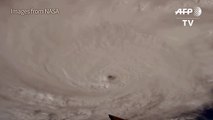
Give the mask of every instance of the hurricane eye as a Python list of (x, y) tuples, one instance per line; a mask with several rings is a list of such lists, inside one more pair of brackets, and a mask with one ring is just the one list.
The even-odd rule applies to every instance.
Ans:
[(108, 75), (107, 78), (108, 80), (112, 81), (116, 79), (116, 76), (112, 75)]

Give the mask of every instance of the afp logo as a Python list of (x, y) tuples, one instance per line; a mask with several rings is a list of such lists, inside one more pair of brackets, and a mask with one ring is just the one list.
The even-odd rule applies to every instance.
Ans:
[(202, 9), (199, 7), (194, 7), (196, 8), (191, 9), (193, 8), (180, 8), (175, 11), (175, 15), (189, 15), (193, 13), (194, 16), (199, 17), (202, 13)]
[(201, 16), (202, 12), (202, 9), (199, 7), (195, 7), (193, 8), (180, 8), (175, 11), (175, 15), (183, 16), (187, 16), (191, 15), (189, 16), (193, 15), (195, 17), (193, 18), (185, 18), (187, 17), (182, 18), (178, 18), (178, 19), (182, 19), (183, 25), (186, 26), (190, 26), (190, 28), (193, 24), (195, 19), (200, 19), (197, 17)]

